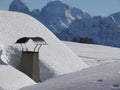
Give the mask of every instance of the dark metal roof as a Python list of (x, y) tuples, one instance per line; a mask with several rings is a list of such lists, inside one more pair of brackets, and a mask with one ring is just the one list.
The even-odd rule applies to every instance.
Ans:
[(15, 42), (17, 43), (24, 44), (22, 43), (27, 43), (30, 39), (33, 40), (34, 43), (37, 44), (46, 44), (45, 40), (43, 38), (39, 37), (23, 37), (19, 39)]
[(18, 43), (24, 43), (28, 42), (29, 38), (30, 37), (24, 37), (19, 39), (15, 42)]
[(44, 39), (40, 37), (32, 37), (31, 39), (33, 40), (35, 44), (45, 44), (46, 43)]

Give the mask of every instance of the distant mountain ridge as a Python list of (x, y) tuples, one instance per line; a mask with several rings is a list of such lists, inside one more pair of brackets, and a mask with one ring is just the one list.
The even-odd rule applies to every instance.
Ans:
[(9, 7), (9, 11), (13, 11), (22, 12), (30, 15), (34, 17), (44, 24), (47, 27), (54, 33), (57, 34), (55, 33), (59, 33), (64, 29), (68, 28), (71, 22), (77, 18), (87, 18), (91, 17), (88, 13), (84, 12), (81, 10), (77, 8), (72, 8), (66, 4), (65, 4), (60, 1), (54, 1), (48, 2), (46, 6), (43, 7), (41, 11), (38, 9), (36, 9), (32, 11), (31, 12), (25, 3), (24, 3), (20, 0), (13, 0), (13, 1), (10, 5)]
[(63, 3), (60, 1), (52, 1), (47, 3), (47, 5), (42, 8), (41, 11), (39, 9), (35, 9), (32, 11), (30, 11), (28, 7), (25, 3), (20, 0), (13, 0), (13, 1), (10, 5), (9, 10), (12, 11), (22, 12), (28, 14), (32, 16), (41, 22), (55, 34), (58, 38), (62, 40), (79, 42), (86, 43), (90, 43), (106, 45), (118, 47), (120, 47), (120, 41), (119, 43), (120, 37), (120, 12), (112, 14), (110, 16), (106, 17), (97, 16), (91, 17), (91, 15), (80, 9), (73, 7), (68, 6), (68, 5)]

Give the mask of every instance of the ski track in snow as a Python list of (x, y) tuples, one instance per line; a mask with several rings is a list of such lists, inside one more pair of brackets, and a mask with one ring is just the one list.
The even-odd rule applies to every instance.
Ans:
[(67, 46), (81, 58), (82, 58), (82, 60), (88, 64), (90, 66), (96, 66), (106, 63), (120, 61), (120, 57), (119, 52), (120, 54), (120, 48), (111, 47), (107, 46), (97, 45), (88, 44), (78, 43), (68, 42), (64, 42)]

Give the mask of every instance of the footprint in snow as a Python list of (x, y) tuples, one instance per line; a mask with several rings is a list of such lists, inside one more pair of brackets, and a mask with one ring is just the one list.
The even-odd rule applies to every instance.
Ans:
[(120, 84), (113, 84), (112, 86), (112, 90), (120, 90)]

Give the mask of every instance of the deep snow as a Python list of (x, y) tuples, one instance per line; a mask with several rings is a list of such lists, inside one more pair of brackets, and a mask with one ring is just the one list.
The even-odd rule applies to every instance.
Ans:
[(95, 66), (100, 65), (105, 63), (119, 61), (120, 59), (120, 48), (111, 47), (107, 46), (98, 45), (86, 44), (81, 43), (67, 42), (63, 42), (74, 52), (85, 62), (90, 66)]
[(120, 90), (120, 58), (119, 54), (120, 52), (120, 48), (116, 48), (112, 47), (98, 45), (86, 44), (70, 42), (64, 42), (67, 46), (73, 50), (79, 57), (92, 67), (76, 72), (69, 74), (60, 76), (46, 81), (40, 84), (33, 85), (25, 88), (20, 89), (22, 90), (40, 90), (38, 89), (45, 90)]
[(114, 62), (116, 63), (112, 63), (96, 66), (97, 67), (92, 67), (87, 69), (69, 74), (65, 75), (55, 78), (48, 80), (40, 84), (38, 84), (28, 87), (21, 89), (19, 90), (120, 90), (120, 62)]
[[(48, 44), (49, 45), (43, 46), (40, 50), (40, 76), (42, 81), (43, 81), (50, 78), (65, 74), (81, 70), (85, 68), (88, 68), (88, 65), (86, 64), (74, 53), (65, 45), (58, 39), (43, 25), (39, 22), (33, 18), (27, 15), (20, 13), (11, 12), (5, 11), (0, 11), (0, 43), (4, 44), (1, 46), (0, 44), (1, 51), (0, 56), (2, 61), (7, 64), (10, 65), (11, 65), (17, 68), (19, 67), (21, 55), (21, 49), (20, 45), (17, 45), (13, 42), (16, 42), (16, 40), (22, 37), (32, 37), (30, 36), (38, 37), (42, 37)], [(11, 80), (6, 76), (4, 76), (5, 81), (8, 81), (4, 83), (0, 80), (0, 87), (2, 87), (3, 85), (1, 84), (4, 84), (4, 89), (5, 88), (10, 87), (8, 88), (17, 89), (12, 87), (18, 87), (19, 89), (19, 84), (24, 84), (24, 80), (28, 80), (23, 76), (25, 78), (22, 82), (20, 81), (18, 85), (17, 83), (16, 85), (16, 81), (12, 81), (13, 80), (11, 77)], [(33, 49), (34, 45), (35, 44), (31, 41), (29, 41), (27, 45), (27, 47), (31, 50)], [(10, 68), (8, 67), (3, 70), (6, 74), (8, 71), (6, 70), (8, 70), (12, 73), (13, 70)], [(18, 73), (15, 72), (15, 74), (13, 73), (12, 77)], [(11, 82), (11, 84), (7, 84), (7, 82)], [(18, 77), (18, 80), (22, 78), (20, 77)], [(33, 82), (29, 84), (29, 85), (33, 84)], [(1, 74), (0, 77), (1, 79)], [(17, 80), (16, 77), (15, 79)], [(1, 69), (2, 71), (2, 68)], [(8, 68), (10, 69), (7, 69)]]
[[(23, 87), (29, 86), (37, 83), (34, 82), (34, 81), (27, 76), (21, 72), (17, 70), (11, 66), (7, 64), (3, 63), (0, 59), (0, 87), (3, 87), (1, 88), (5, 90), (16, 90)], [(0, 90), (2, 89), (0, 88)]]
[[(45, 90), (120, 90), (120, 82), (119, 76), (120, 78), (120, 74), (119, 67), (120, 69), (120, 64), (119, 60), (120, 60), (119, 54), (120, 50), (119, 48), (114, 48), (105, 46), (95, 45), (82, 44), (66, 42), (63, 43), (56, 38), (49, 30), (40, 23), (33, 18), (27, 15), (19, 13), (0, 11), (0, 64), (0, 89), (3, 89), (14, 90), (22, 88), (22, 89), (23, 90), (40, 90), (38, 89)], [(40, 50), (40, 58), (41, 80), (45, 82), (43, 82), (36, 85), (34, 81), (33, 81), (28, 77), (24, 74), (14, 68), (9, 65), (11, 65), (19, 69), (19, 65), (21, 56), (21, 49), (20, 45), (17, 45), (13, 43), (19, 38), (27, 36), (39, 36), (45, 39), (48, 44), (49, 45), (43, 46)], [(34, 45), (32, 41), (29, 41), (27, 45), (30, 49), (31, 50), (33, 49)], [(85, 61), (85, 62), (91, 66), (95, 66), (95, 67), (87, 68), (88, 66), (83, 62)], [(65, 45), (67, 45), (76, 53), (74, 53)], [(82, 61), (79, 57), (81, 57), (84, 61)], [(49, 78), (53, 78), (49, 80), (47, 80)], [(26, 87), (26, 86), (30, 86), (31, 87)], [(67, 75), (62, 75), (65, 74)]]
[[(6, 60), (2, 58), (4, 57), (2, 56), (6, 56), (6, 58), (10, 58), (8, 57), (9, 55), (8, 56), (3, 54), (4, 49), (3, 48), (5, 45), (1, 43), (0, 44), (0, 90), (16, 90), (23, 87), (29, 86), (35, 84), (36, 84), (33, 80), (21, 72), (17, 70), (8, 64), (6, 63), (10, 61), (6, 61), (7, 59)], [(17, 58), (13, 58), (16, 59), (16, 61), (18, 57), (15, 57)], [(13, 56), (15, 53), (14, 51), (14, 53)], [(14, 57), (10, 57), (12, 58)]]

